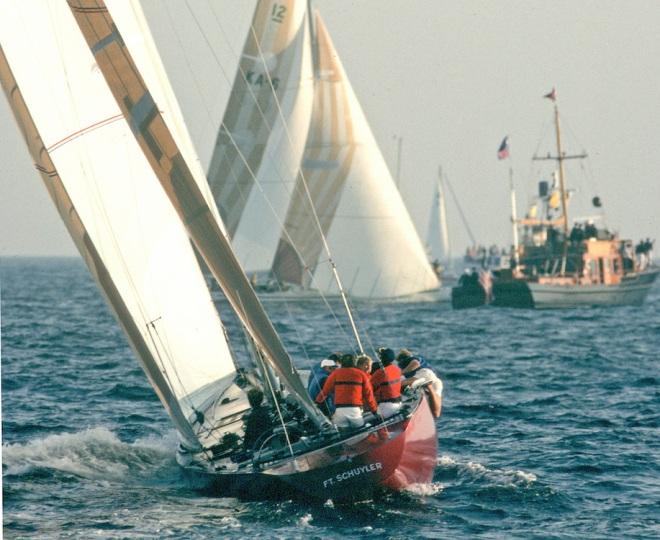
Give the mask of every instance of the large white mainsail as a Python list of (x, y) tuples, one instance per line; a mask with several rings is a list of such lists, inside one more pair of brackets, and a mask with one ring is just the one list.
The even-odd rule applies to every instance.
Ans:
[(299, 0), (260, 0), (256, 7), (222, 123), (216, 140), (208, 172), (208, 180), (238, 258), (246, 271), (267, 269), (271, 266), (286, 211), (293, 191), (311, 114), (313, 88), (311, 54), (306, 3)]
[(219, 318), (211, 299), (185, 231), (115, 101), (66, 3), (53, 0), (49, 2), (8, 1), (0, 3), (0, 41), (3, 53), (0, 69), (3, 85), (36, 164), (61, 215), (88, 266), (115, 313), (154, 388), (185, 441), (192, 446), (199, 444), (190, 425), (195, 421), (194, 411), (202, 408), (211, 395), (215, 397), (233, 381), (235, 369)]
[(309, 418), (320, 426), (328, 423), (310, 398), (288, 354), (243, 271), (199, 184), (177, 145), (172, 133), (159, 110), (107, 8), (102, 0), (68, 0), (71, 10), (124, 117), (132, 128), (132, 133), (150, 164), (191, 239), (221, 288), (234, 311), (260, 351), (273, 366), (283, 382), (307, 413)]
[[(330, 265), (320, 263), (322, 243), (304, 183), (307, 188), (346, 290), (353, 298), (384, 298), (408, 295), (436, 288), (438, 281), (429, 264), (421, 242), (366, 120), (323, 22), (317, 12), (315, 18), (318, 56), (312, 117), (299, 177), (285, 222), (286, 233), (281, 237), (272, 270), (280, 281), (316, 288), (326, 294), (338, 293)], [(313, 284), (307, 270), (314, 273)]]

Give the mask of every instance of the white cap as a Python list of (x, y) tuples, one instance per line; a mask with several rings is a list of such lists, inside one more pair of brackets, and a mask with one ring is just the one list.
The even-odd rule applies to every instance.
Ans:
[(329, 359), (323, 359), (321, 362), (320, 366), (323, 368), (326, 367), (337, 367), (337, 363), (333, 360)]

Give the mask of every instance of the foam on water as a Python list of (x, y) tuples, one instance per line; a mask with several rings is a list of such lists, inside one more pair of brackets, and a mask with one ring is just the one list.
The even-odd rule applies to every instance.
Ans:
[(411, 494), (426, 497), (434, 496), (440, 493), (443, 489), (443, 485), (439, 482), (434, 482), (430, 483), (422, 483), (412, 484), (406, 487), (405, 491)]
[(113, 432), (102, 426), (75, 433), (55, 434), (23, 444), (18, 443), (3, 445), (3, 463), (6, 468), (5, 474), (18, 476), (28, 474), (37, 469), (42, 469), (58, 471), (89, 479), (117, 480), (130, 481), (137, 476), (152, 476), (157, 469), (173, 466), (173, 449), (169, 437), (159, 440), (149, 438), (130, 444), (121, 441)]
[(443, 455), (438, 458), (437, 463), (439, 468), (454, 469), (461, 475), (466, 476), (472, 479), (485, 479), (495, 484), (505, 486), (527, 486), (537, 481), (537, 475), (531, 472), (506, 468), (490, 468), (478, 462), (469, 461), (465, 462), (461, 462), (447, 455)]
[(298, 519), (298, 525), (301, 527), (309, 528), (313, 527), (312, 523), (313, 519), (313, 517), (310, 513), (306, 513)]

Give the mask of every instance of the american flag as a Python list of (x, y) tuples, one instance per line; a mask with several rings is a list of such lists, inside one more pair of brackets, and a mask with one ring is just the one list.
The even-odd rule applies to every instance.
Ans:
[(508, 136), (505, 136), (500, 145), (497, 154), (498, 159), (502, 160), (508, 158), (509, 156)]
[(547, 98), (553, 101), (556, 101), (557, 96), (556, 89), (553, 87), (551, 91), (543, 96), (545, 98)]

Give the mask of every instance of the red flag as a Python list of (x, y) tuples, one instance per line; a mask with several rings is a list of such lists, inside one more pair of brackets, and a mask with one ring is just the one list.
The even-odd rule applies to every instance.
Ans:
[(509, 155), (508, 136), (505, 136), (501, 144), (498, 149), (497, 156), (499, 160), (505, 159), (509, 157)]
[(556, 90), (553, 86), (552, 91), (542, 97), (550, 99), (554, 102), (555, 100), (556, 102)]

